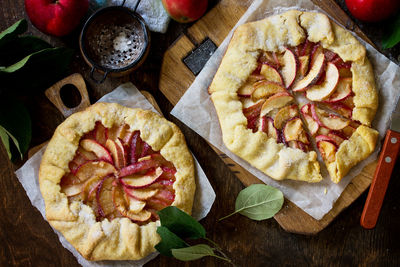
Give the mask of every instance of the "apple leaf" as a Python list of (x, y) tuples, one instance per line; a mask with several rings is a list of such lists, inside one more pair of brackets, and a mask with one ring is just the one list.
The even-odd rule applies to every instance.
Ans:
[(183, 240), (167, 228), (163, 226), (159, 226), (158, 228), (157, 226), (157, 232), (160, 236), (161, 237), (161, 241), (155, 246), (156, 250), (160, 252), (163, 255), (170, 257), (172, 257), (171, 249), (174, 249), (188, 247), (184, 240)]
[(237, 213), (239, 213), (253, 220), (257, 220), (258, 221), (268, 219), (274, 216), (282, 207), (284, 200), (283, 195), (281, 191), (273, 187), (263, 184), (253, 184), (246, 188), (241, 191), (238, 196), (235, 203), (235, 211), (232, 213), (220, 219), (221, 220), (229, 217)]
[[(5, 133), (6, 132), (13, 142), (19, 153), (19, 155), (22, 159), (23, 154), (28, 150), (31, 139), (31, 121), (30, 116), (27, 110), (22, 103), (13, 98), (9, 98), (3, 99), (0, 104), (0, 125)], [(12, 149), (8, 152), (12, 154)], [(4, 145), (5, 144), (3, 138), (2, 138)]]
[(8, 135), (6, 130), (0, 125), (0, 138), (8, 154), (8, 156), (11, 160), (12, 155), (11, 153), (9, 139), (9, 135)]
[(47, 48), (52, 48), (52, 46), (45, 41), (37, 37), (33, 36), (20, 36), (6, 43), (0, 50), (0, 66), (7, 66), (19, 61), (25, 57), (31, 54)]
[(27, 29), (27, 22), (25, 19), (21, 19), (5, 30), (4, 31), (0, 33), (0, 47), (9, 41), (15, 38), (20, 34), (24, 33)]
[(197, 245), (196, 245), (184, 248), (174, 249), (171, 250), (173, 256), (177, 259), (183, 261), (190, 261), (199, 259), (206, 256), (215, 256), (213, 249), (209, 246), (205, 244), (199, 244)]
[(203, 226), (192, 217), (183, 211), (174, 206), (170, 206), (165, 208), (158, 212), (159, 218), (160, 216), (161, 225), (167, 228), (174, 233), (183, 238), (197, 239), (198, 238), (205, 238), (206, 232)]
[(393, 47), (400, 42), (400, 12), (399, 14), (395, 19), (393, 23), (391, 23), (390, 32), (382, 41), (382, 48), (385, 49), (391, 48)]

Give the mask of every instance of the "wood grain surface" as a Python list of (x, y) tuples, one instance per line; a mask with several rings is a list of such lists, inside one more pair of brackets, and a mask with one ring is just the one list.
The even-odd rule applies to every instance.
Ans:
[[(87, 82), (89, 97), (92, 103), (124, 81), (131, 80), (140, 90), (147, 90), (153, 94), (165, 116), (179, 126), (185, 135), (188, 144), (204, 169), (217, 195), (216, 201), (208, 216), (201, 221), (207, 232), (207, 236), (217, 242), (238, 266), (352, 266), (356, 265), (367, 266), (400, 266), (398, 237), (400, 233), (398, 223), (400, 219), (400, 195), (399, 162), (395, 167), (394, 175), (391, 180), (376, 229), (366, 231), (358, 224), (366, 197), (366, 192), (343, 212), (325, 229), (315, 236), (306, 236), (286, 233), (274, 219), (258, 222), (252, 221), (242, 216), (237, 215), (221, 222), (216, 220), (232, 211), (236, 196), (243, 187), (241, 183), (203, 139), (169, 115), (172, 106), (159, 90), (158, 84), (163, 54), (174, 41), (191, 26), (171, 22), (166, 34), (152, 33), (152, 46), (148, 59), (139, 69), (124, 79), (107, 79), (105, 84), (98, 86), (88, 80), (89, 69), (80, 57), (77, 48), (78, 31), (65, 38), (59, 39), (42, 34), (30, 25), (29, 32), (45, 39), (55, 45), (63, 45), (75, 48), (77, 52), (70, 73), (78, 72), (82, 74)], [(23, 162), (12, 164), (8, 159), (4, 147), (0, 144), (0, 266), (79, 266), (73, 255), (60, 244), (57, 237), (48, 224), (31, 204), (24, 190), (13, 173)], [(33, 96), (25, 101), (32, 117), (33, 127), (33, 138), (31, 147), (42, 143), (50, 138), (57, 125), (63, 121), (63, 117), (46, 97), (43, 91), (39, 91)], [(25, 17), (23, 0), (2, 0), (0, 6), (0, 29), (4, 29), (20, 18)], [(209, 257), (194, 262), (186, 263), (160, 256), (150, 262), (145, 266), (229, 266), (222, 261)], [(378, 26), (365, 24), (360, 24), (361, 28), (378, 45), (384, 29), (389, 23)], [(387, 52), (391, 58), (396, 59), (400, 51), (396, 48)], [(210, 1), (210, 9), (217, 1)], [(338, 1), (343, 8), (344, 1)]]

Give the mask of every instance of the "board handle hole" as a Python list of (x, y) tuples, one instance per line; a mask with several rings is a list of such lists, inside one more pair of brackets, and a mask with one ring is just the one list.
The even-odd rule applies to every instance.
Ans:
[(82, 101), (82, 97), (77, 87), (72, 84), (67, 84), (60, 88), (60, 97), (62, 101), (67, 108), (74, 108), (78, 106), (81, 102)]

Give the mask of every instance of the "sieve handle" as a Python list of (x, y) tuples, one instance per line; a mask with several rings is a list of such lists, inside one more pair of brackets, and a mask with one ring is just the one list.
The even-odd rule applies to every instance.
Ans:
[[(141, 1), (142, 0), (137, 0), (137, 1), (133, 10), (135, 13), (136, 11), (136, 10)], [(126, 1), (127, 0), (123, 0), (121, 6), (125, 6), (124, 5)]]
[(92, 67), (90, 73), (90, 78), (97, 83), (99, 83), (97, 84), (103, 83), (107, 76), (109, 72), (110, 71), (106, 71), (103, 76), (100, 80), (95, 79), (94, 75), (95, 67)]

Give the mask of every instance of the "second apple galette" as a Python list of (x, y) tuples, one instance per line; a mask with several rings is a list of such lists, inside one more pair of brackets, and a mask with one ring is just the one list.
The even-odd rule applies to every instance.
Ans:
[(152, 252), (160, 237), (156, 232), (157, 211), (171, 205), (176, 206), (190, 214), (191, 212), (195, 188), (193, 161), (182, 134), (176, 126), (153, 112), (128, 108), (115, 104), (97, 103), (84, 111), (72, 115), (58, 127), (46, 150), (41, 163), (39, 177), (40, 188), (45, 202), (47, 219), (52, 226), (63, 234), (66, 239), (88, 260), (129, 260), (140, 259)]
[(234, 33), (225, 55), (209, 89), (210, 94), (218, 115), (225, 145), (233, 152), (274, 179), (288, 179), (317, 182), (322, 179), (317, 153), (321, 155), (333, 182), (338, 183), (352, 167), (370, 155), (375, 148), (378, 132), (370, 127), (378, 106), (378, 100), (372, 68), (366, 56), (366, 50), (350, 33), (329, 20), (324, 14), (292, 10), (285, 13), (239, 26)]

